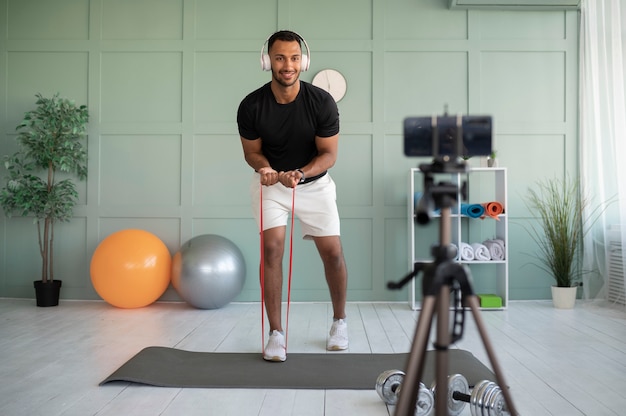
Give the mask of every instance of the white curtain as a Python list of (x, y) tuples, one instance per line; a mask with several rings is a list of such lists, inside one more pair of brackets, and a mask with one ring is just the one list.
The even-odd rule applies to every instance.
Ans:
[[(626, 284), (625, 274), (622, 270), (617, 279), (610, 279), (610, 272), (626, 268), (626, 250), (621, 250), (621, 242), (626, 242), (626, 95), (624, 76), (626, 27), (623, 23), (626, 11), (620, 11), (620, 0), (583, 0), (581, 8), (580, 43), (580, 168), (581, 182), (593, 208), (605, 201), (614, 200), (601, 213), (600, 217), (585, 238), (583, 261), (583, 291), (585, 299), (599, 301), (621, 308), (626, 308), (622, 290)], [(589, 209), (586, 214), (589, 219), (595, 214)]]

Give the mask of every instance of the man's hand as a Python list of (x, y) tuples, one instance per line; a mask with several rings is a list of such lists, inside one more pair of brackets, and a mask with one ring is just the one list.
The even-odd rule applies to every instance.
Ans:
[(261, 185), (269, 186), (273, 185), (279, 181), (279, 173), (270, 167), (265, 167), (258, 170), (260, 177), (260, 181)]
[(302, 174), (297, 170), (290, 171), (281, 171), (278, 175), (278, 180), (283, 186), (291, 188), (295, 188), (302, 178)]

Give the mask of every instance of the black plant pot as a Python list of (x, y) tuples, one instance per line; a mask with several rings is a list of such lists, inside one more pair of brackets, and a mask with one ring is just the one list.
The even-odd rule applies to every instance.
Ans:
[(60, 290), (62, 284), (62, 280), (46, 281), (45, 283), (41, 281), (34, 281), (34, 285), (36, 294), (36, 303), (38, 307), (44, 307), (57, 306), (59, 302)]

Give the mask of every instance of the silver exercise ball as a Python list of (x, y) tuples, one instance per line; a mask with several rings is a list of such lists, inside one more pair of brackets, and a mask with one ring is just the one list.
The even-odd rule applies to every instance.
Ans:
[(246, 267), (243, 255), (237, 246), (227, 238), (217, 235), (207, 234), (194, 237), (185, 243), (173, 257), (171, 278), (172, 284), (179, 296), (192, 306), (202, 309), (217, 309), (229, 303), (240, 293), (245, 283)]

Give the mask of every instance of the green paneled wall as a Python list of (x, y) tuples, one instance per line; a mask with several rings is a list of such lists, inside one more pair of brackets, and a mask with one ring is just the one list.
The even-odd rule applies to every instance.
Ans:
[[(343, 239), (349, 271), (349, 300), (405, 300), (408, 294), (388, 292), (385, 282), (401, 278), (407, 271), (407, 226), (406, 213), (408, 169), (426, 160), (408, 159), (402, 155), (402, 118), (442, 112), (446, 104), (452, 113), (493, 114), (495, 122), (495, 143), (500, 165), (509, 167), (510, 299), (548, 298), (550, 281), (540, 270), (528, 265), (530, 241), (522, 226), (530, 219), (522, 200), (526, 187), (539, 177), (577, 170), (577, 12), (449, 11), (444, 0), (229, 0), (0, 0), (0, 155), (15, 151), (15, 128), (24, 112), (33, 107), (36, 93), (59, 93), (89, 106), (89, 179), (79, 184), (80, 200), (73, 221), (56, 226), (56, 276), (63, 279), (63, 298), (98, 299), (89, 278), (89, 259), (100, 241), (113, 232), (127, 228), (143, 228), (159, 236), (173, 253), (192, 236), (209, 233), (222, 235), (234, 241), (245, 255), (248, 275), (240, 300), (258, 300), (258, 237), (247, 197), (251, 171), (244, 161), (235, 121), (236, 110), (241, 98), (270, 78), (260, 70), (259, 59), (262, 43), (275, 29), (290, 28), (304, 35), (311, 49), (311, 69), (301, 76), (307, 82), (323, 67), (340, 70), (348, 80), (348, 93), (339, 104), (342, 122), (339, 162), (331, 171), (338, 186)], [(32, 282), (39, 274), (38, 252), (31, 218), (2, 218), (0, 225), (0, 296), (33, 297)], [(322, 267), (312, 243), (295, 238), (293, 301), (328, 301)], [(163, 299), (179, 299), (171, 287)]]

